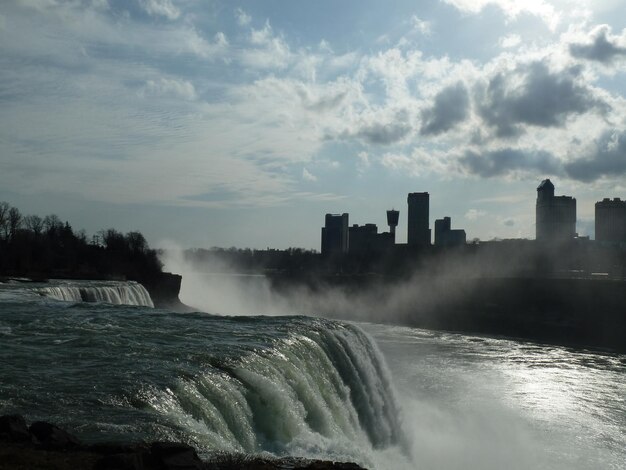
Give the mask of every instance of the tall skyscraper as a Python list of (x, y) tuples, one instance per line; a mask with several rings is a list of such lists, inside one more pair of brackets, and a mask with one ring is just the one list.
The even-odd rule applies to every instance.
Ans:
[(325, 225), (322, 229), (321, 240), (321, 247), (322, 255), (326, 255), (338, 253), (346, 253), (348, 250), (349, 237), (348, 222), (349, 216), (347, 212), (342, 214), (325, 214)]
[(595, 238), (597, 242), (608, 244), (615, 244), (626, 243), (626, 201), (622, 201), (618, 198), (611, 199), (607, 198), (595, 203)]
[(429, 228), (429, 192), (423, 192), (419, 193), (409, 193), (407, 198), (408, 206), (408, 226), (407, 241), (408, 245), (417, 246), (429, 246), (431, 242), (431, 232)]
[(565, 241), (573, 239), (576, 235), (576, 199), (570, 196), (554, 196), (555, 187), (549, 179), (542, 181), (537, 190), (536, 213), (536, 237), (537, 241), (546, 242)]

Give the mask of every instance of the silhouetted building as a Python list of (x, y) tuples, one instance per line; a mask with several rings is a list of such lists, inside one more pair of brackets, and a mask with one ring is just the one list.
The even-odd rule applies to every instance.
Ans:
[(354, 224), (349, 229), (349, 253), (371, 253), (384, 251), (393, 247), (394, 241), (394, 235), (390, 232), (378, 233), (376, 224), (369, 223), (361, 226)]
[(622, 201), (618, 198), (611, 199), (607, 198), (595, 203), (595, 238), (597, 242), (608, 244), (615, 244), (626, 243), (626, 201)]
[(390, 230), (389, 231), (395, 243), (395, 238), (396, 228), (398, 224), (399, 220), (399, 211), (393, 209), (386, 212), (387, 216), (387, 222)]
[(537, 190), (536, 215), (536, 237), (537, 241), (546, 242), (565, 241), (574, 239), (576, 235), (576, 199), (570, 196), (554, 196), (554, 186), (550, 180), (548, 179), (542, 181)]
[(349, 229), (349, 252), (364, 252), (373, 251), (376, 243), (377, 228), (376, 224), (369, 223), (361, 226), (354, 224)]
[(423, 192), (421, 193), (409, 193), (407, 198), (408, 206), (408, 223), (407, 244), (413, 246), (429, 246), (431, 242), (431, 232), (429, 228), (429, 192)]
[(340, 253), (345, 253), (348, 251), (349, 243), (349, 237), (348, 222), (349, 216), (347, 212), (342, 214), (325, 214), (325, 225), (322, 229), (321, 242), (321, 247), (322, 255), (326, 255)]
[(435, 246), (455, 246), (464, 245), (466, 242), (466, 231), (461, 229), (451, 230), (451, 217), (445, 217), (442, 219), (437, 219), (435, 222)]

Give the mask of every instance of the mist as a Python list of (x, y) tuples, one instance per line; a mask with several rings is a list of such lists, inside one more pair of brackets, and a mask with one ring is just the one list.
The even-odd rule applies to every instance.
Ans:
[(512, 280), (527, 279), (548, 279), (564, 275), (571, 277), (580, 271), (579, 266), (586, 266), (586, 270), (593, 270), (591, 260), (601, 265), (602, 257), (595, 253), (591, 256), (583, 254), (573, 261), (556, 250), (548, 256), (529, 242), (511, 245), (503, 244), (440, 251), (430, 256), (416, 257), (412, 260), (378, 260), (370, 264), (366, 272), (357, 271), (339, 273), (314, 267), (298, 271), (275, 273), (263, 269), (251, 270), (231, 256), (200, 259), (193, 254), (170, 245), (161, 255), (165, 270), (183, 275), (180, 297), (182, 302), (198, 310), (221, 315), (306, 315), (362, 321), (404, 324), (418, 326), (445, 326), (453, 320), (465, 329), (474, 315), (493, 305), (503, 305), (521, 293)]
[[(168, 249), (162, 259), (166, 268), (182, 275), (181, 301), (198, 310), (221, 315), (310, 315), (356, 321), (373, 337), (384, 355), (393, 377), (401, 412), (402, 427), (409, 446), (409, 456), (402, 456), (394, 449), (381, 452), (375, 459), (379, 468), (465, 469), (593, 468), (594, 459), (610, 459), (610, 453), (604, 449), (593, 454), (593, 443), (586, 447), (576, 444), (578, 420), (571, 431), (559, 419), (544, 429), (528, 409), (520, 409), (516, 400), (506, 401), (520, 384), (529, 384), (528, 400), (549, 400), (550, 409), (558, 409), (568, 403), (553, 392), (564, 388), (553, 373), (546, 375), (533, 364), (525, 365), (521, 359), (515, 360), (501, 372), (498, 365), (502, 359), (498, 354), (524, 344), (501, 340), (478, 339), (383, 324), (443, 326), (451, 325), (471, 330), (478, 318), (472, 310), (478, 308), (475, 299), (489, 293), (488, 301), (498, 301), (498, 296), (490, 292), (508, 280), (528, 276), (529, 260), (536, 255), (529, 244), (527, 249), (512, 250), (507, 257), (496, 250), (478, 256), (452, 252), (414, 265), (409, 275), (392, 281), (381, 276), (370, 276), (355, 283), (337, 276), (316, 276), (315, 280), (286, 279), (258, 274), (242, 274), (243, 267), (227, 262), (201, 262), (185, 256), (182, 250)], [(564, 416), (579, 413), (578, 422), (585, 422), (584, 411), (563, 409)], [(465, 349), (457, 356), (449, 357), (456, 346)], [(527, 353), (520, 349), (519, 358), (527, 358)], [(489, 288), (475, 293), (483, 283)], [(546, 260), (539, 256), (543, 267)]]

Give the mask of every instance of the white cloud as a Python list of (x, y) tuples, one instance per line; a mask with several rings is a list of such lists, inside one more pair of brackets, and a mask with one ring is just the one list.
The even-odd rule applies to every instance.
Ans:
[(471, 208), (467, 211), (464, 216), (467, 219), (472, 221), (484, 216), (488, 214), (485, 211)]
[(181, 14), (179, 9), (172, 4), (171, 0), (140, 0), (140, 4), (148, 14), (155, 16), (161, 16), (166, 18), (170, 20), (174, 20), (178, 18)]
[(302, 175), (302, 179), (306, 181), (312, 182), (317, 181), (317, 177), (311, 173), (305, 168), (303, 168)]
[(286, 41), (281, 37), (275, 35), (268, 20), (262, 29), (252, 29), (249, 38), (250, 44), (254, 47), (247, 49), (243, 49), (240, 54), (241, 61), (246, 66), (263, 69), (282, 69), (286, 67), (293, 58), (290, 48)]
[(499, 41), (500, 47), (505, 49), (508, 48), (513, 48), (521, 44), (521, 37), (517, 34), (509, 34), (509, 35), (502, 37)]
[(411, 25), (413, 30), (418, 32), (424, 35), (431, 35), (431, 23), (427, 21), (421, 19), (414, 14), (411, 18)]
[(522, 13), (528, 13), (541, 18), (548, 27), (553, 30), (556, 28), (560, 20), (560, 12), (557, 11), (552, 4), (542, 0), (526, 0), (522, 1), (516, 0), (441, 0), (446, 3), (450, 4), (462, 11), (472, 13), (480, 13), (487, 5), (493, 5), (498, 7), (510, 18), (516, 18)]
[(241, 26), (245, 26), (249, 24), (250, 24), (251, 20), (252, 19), (250, 15), (246, 13), (243, 9), (239, 8), (238, 7), (235, 11), (235, 15), (238, 23)]

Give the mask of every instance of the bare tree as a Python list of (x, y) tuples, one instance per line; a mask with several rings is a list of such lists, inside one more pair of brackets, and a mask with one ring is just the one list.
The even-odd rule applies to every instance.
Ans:
[(44, 220), (37, 215), (29, 215), (24, 218), (24, 226), (28, 229), (32, 231), (35, 235), (39, 235), (42, 233), (44, 226)]
[(48, 215), (44, 218), (43, 223), (43, 227), (46, 233), (50, 234), (53, 232), (58, 232), (63, 226), (62, 222), (57, 215), (53, 214), (52, 215)]
[(11, 207), (8, 214), (8, 220), (9, 237), (12, 241), (22, 224), (22, 216), (19, 210), (15, 207)]
[(136, 231), (131, 231), (126, 234), (126, 242), (130, 251), (134, 253), (138, 253), (145, 254), (148, 250), (148, 244), (144, 236), (140, 232)]
[(6, 239), (8, 235), (8, 216), (10, 209), (10, 205), (6, 202), (2, 201), (0, 204), (0, 236), (2, 239)]

